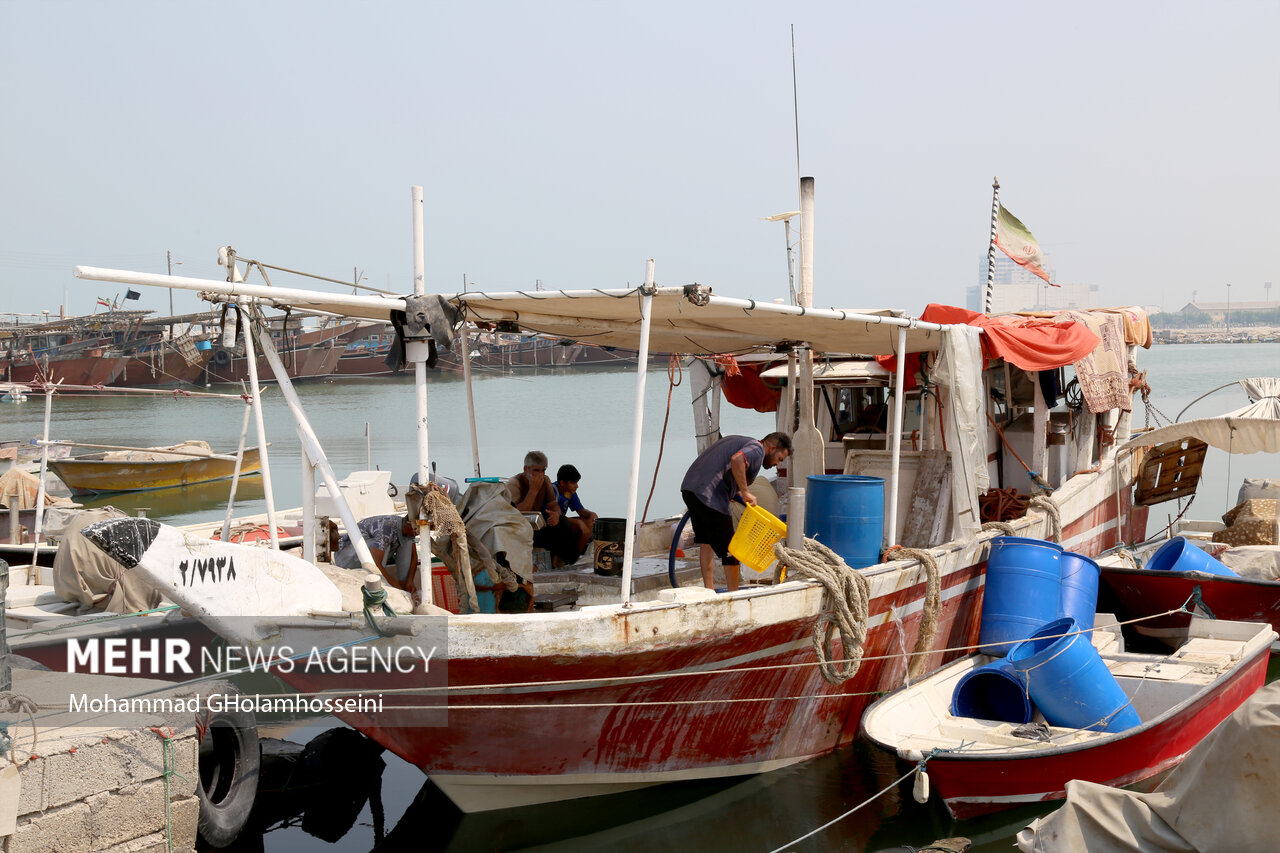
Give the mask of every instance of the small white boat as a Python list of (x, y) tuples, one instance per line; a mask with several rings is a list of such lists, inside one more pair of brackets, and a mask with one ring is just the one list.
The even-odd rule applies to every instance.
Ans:
[(968, 672), (995, 659), (987, 655), (973, 655), (943, 667), (932, 674), (879, 700), (862, 716), (863, 733), (872, 743), (909, 761), (923, 762), (931, 784), (954, 817), (964, 819), (1026, 804), (1063, 799), (1068, 781), (1079, 779), (1118, 787), (1138, 783), (1174, 767), (1211, 731), (1265, 682), (1269, 647), (1277, 634), (1266, 624), (1194, 618), (1186, 629), (1184, 642), (1169, 654), (1126, 653), (1119, 630), (1114, 624), (1092, 632), (1093, 644), (1142, 721), (1138, 726), (1118, 731), (1100, 731), (959, 717), (951, 713), (955, 687)]

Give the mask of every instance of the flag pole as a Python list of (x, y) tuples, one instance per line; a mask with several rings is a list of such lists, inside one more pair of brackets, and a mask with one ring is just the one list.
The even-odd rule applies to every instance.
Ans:
[(983, 312), (989, 315), (992, 311), (994, 276), (995, 244), (999, 209), (998, 194), (999, 187), (998, 176), (993, 178), (993, 198), (991, 214), (991, 224), (988, 254), (988, 264), (987, 283), (984, 293)]

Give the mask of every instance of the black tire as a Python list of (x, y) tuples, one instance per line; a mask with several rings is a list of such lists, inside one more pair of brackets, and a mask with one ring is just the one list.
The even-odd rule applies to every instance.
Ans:
[(199, 780), (197, 791), (200, 802), (198, 829), (199, 835), (208, 845), (217, 848), (229, 846), (241, 833), (249, 821), (257, 791), (261, 758), (256, 725), (253, 714), (243, 711), (221, 711), (211, 715), (201, 738), (199, 752)]

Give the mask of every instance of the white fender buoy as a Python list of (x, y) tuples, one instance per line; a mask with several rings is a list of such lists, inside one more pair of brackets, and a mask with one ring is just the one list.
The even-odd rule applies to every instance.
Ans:
[(917, 774), (914, 785), (913, 792), (913, 797), (916, 802), (923, 804), (928, 802), (930, 795), (930, 787), (929, 778), (927, 772), (922, 769)]

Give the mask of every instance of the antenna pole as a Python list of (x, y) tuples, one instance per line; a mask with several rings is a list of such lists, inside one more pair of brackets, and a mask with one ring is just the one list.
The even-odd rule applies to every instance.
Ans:
[(800, 144), (798, 117), (798, 91), (796, 65), (796, 57), (794, 31), (794, 23), (791, 28), (792, 65), (793, 75), (793, 108), (795, 132), (795, 141), (797, 168), (797, 178), (799, 182), (801, 176), (800, 157)]

